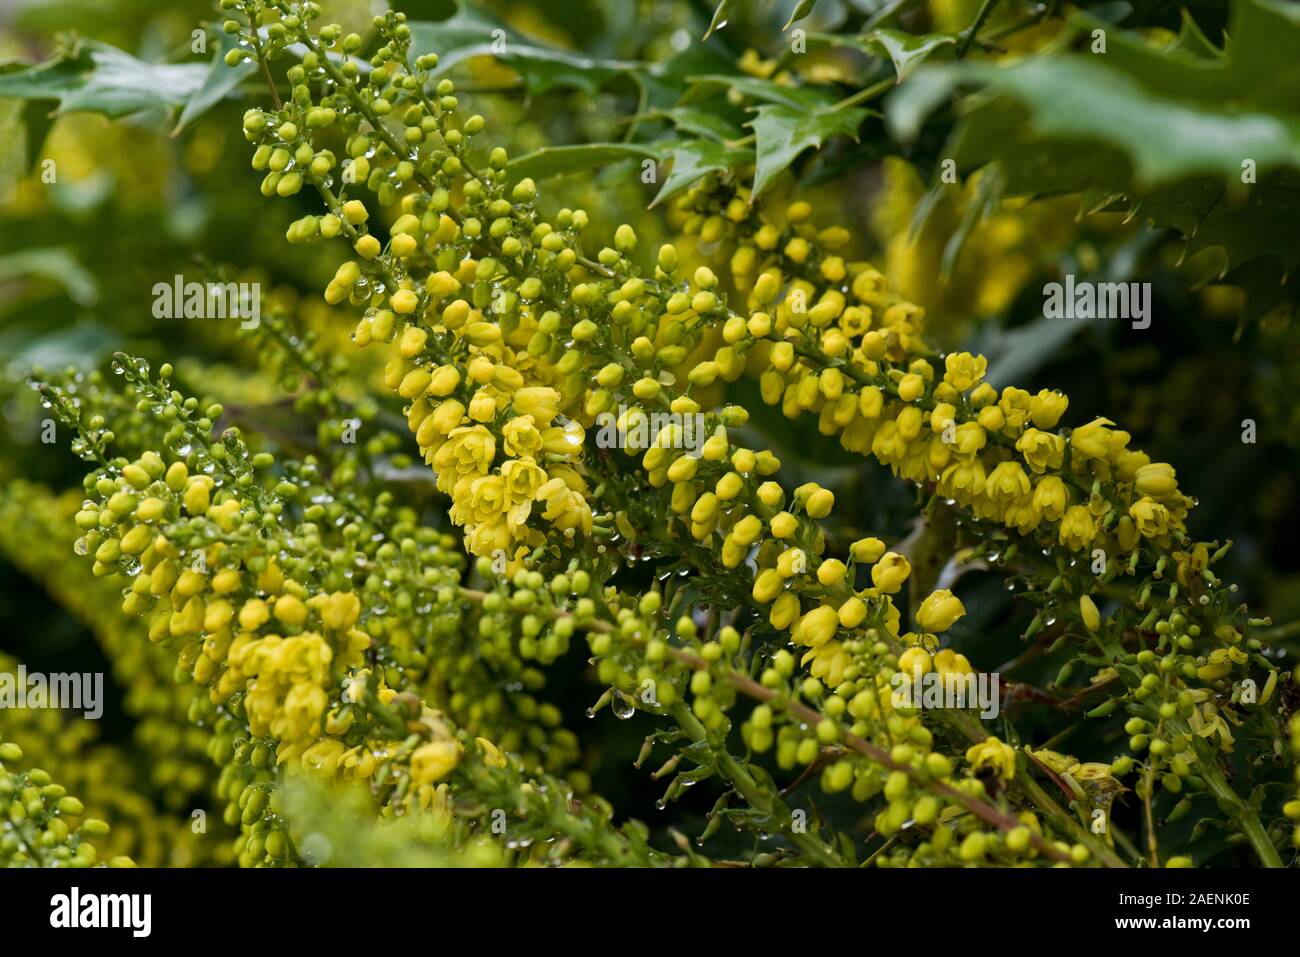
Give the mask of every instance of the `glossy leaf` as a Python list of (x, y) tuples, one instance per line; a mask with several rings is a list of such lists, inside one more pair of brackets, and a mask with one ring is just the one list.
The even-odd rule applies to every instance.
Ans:
[(646, 158), (661, 159), (665, 153), (662, 149), (652, 145), (632, 143), (591, 143), (569, 146), (545, 147), (511, 160), (507, 168), (513, 182), (528, 177), (538, 180), (561, 175), (586, 171), (594, 172), (608, 164), (632, 158), (642, 159)]
[(757, 197), (767, 190), (779, 174), (789, 167), (799, 155), (807, 149), (821, 146), (830, 136), (845, 135), (857, 140), (859, 126), (873, 112), (863, 108), (854, 108), (808, 112), (778, 104), (769, 104), (757, 108), (757, 114), (750, 124), (755, 131), (757, 157), (753, 196)]

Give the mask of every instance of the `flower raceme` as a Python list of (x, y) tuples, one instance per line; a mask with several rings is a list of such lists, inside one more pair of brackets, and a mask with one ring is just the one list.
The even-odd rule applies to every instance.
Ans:
[[(410, 53), (411, 32), (399, 13), (375, 19), (384, 41), (363, 81), (353, 58), (361, 38), (305, 26), (319, 11), (288, 24), (271, 4), (225, 2), (277, 27), (264, 48), (232, 20), (242, 46), (231, 57), (280, 57), (295, 43), (307, 52), (288, 71), (293, 97), (276, 111), (249, 110), (243, 125), (268, 197), (315, 187), (325, 209), (292, 225), (289, 241), (345, 240), (356, 254), (339, 266), (324, 298), (362, 309), (355, 342), (396, 344), (383, 380), (404, 402), (408, 423), (474, 555), (504, 557), (509, 572), (631, 555), (644, 541), (708, 570), (751, 568), (750, 609), (799, 650), (809, 677), (796, 683), (793, 656), (783, 649), (772, 655), (763, 683), (811, 700), (833, 691), (816, 734), (758, 715), (741, 730), (757, 752), (774, 747), (780, 767), (808, 764), (847, 734), (908, 749), (882, 782), (881, 762), (838, 760), (823, 774), (823, 787), (890, 801), (876, 828), (894, 834), (917, 811), (913, 777), (944, 766), (920, 717), (891, 708), (885, 689), (898, 666), (968, 673), (970, 662), (935, 638), (965, 611), (955, 596), (940, 590), (920, 603), (914, 631), (904, 632), (897, 597), (912, 577), (909, 557), (870, 537), (855, 542), (842, 558), (828, 555), (822, 524), (834, 508), (834, 493), (813, 483), (786, 490), (776, 455), (732, 442), (748, 411), (720, 399), (727, 383), (755, 374), (763, 400), (792, 418), (814, 414), (820, 431), (956, 505), (980, 522), (1036, 544), (1065, 568), (1072, 552), (1101, 557), (1101, 584), (1125, 573), (1137, 580), (1143, 631), (1159, 649), (1130, 655), (1088, 596), (1100, 583), (1058, 573), (1044, 593), (1102, 643), (1138, 710), (1165, 709), (1201, 728), (1227, 727), (1190, 682), (1217, 682), (1252, 660), (1228, 620), (1238, 611), (1208, 568), (1223, 550), (1185, 539), (1189, 499), (1179, 491), (1172, 467), (1129, 448), (1130, 436), (1105, 419), (1061, 429), (1068, 402), (1060, 393), (989, 386), (985, 359), (967, 353), (937, 354), (925, 342), (922, 310), (895, 294), (877, 269), (840, 257), (847, 235), (811, 226), (808, 203), (791, 204), (784, 227), (750, 224), (749, 202), (727, 207), (741, 244), (730, 263), (730, 288), (707, 264), (687, 269), (676, 246), (661, 246), (649, 271), (640, 267), (635, 230), (625, 224), (593, 259), (582, 253), (585, 212), (565, 209), (548, 221), (538, 214), (533, 181), (510, 182), (506, 151), (470, 149), (485, 121), (461, 114), (453, 82), (433, 77), (437, 57)], [(636, 623), (655, 610), (625, 603), (612, 631), (590, 637), (603, 679), (625, 694), (665, 653)], [(671, 427), (613, 457), (588, 446), (593, 424), (615, 407), (625, 436), (656, 414), (703, 415), (708, 439), (686, 455)], [(690, 678), (691, 711), (676, 717), (710, 732), (723, 728), (729, 699), (711, 665), (734, 658), (740, 644), (729, 637)], [(978, 737), (966, 763), (1026, 787), (1008, 753)], [(310, 681), (307, 671), (271, 669), (266, 700), (271, 708)], [(666, 529), (636, 523), (639, 495), (664, 506)], [(982, 831), (971, 831), (959, 849), (963, 860), (979, 860), (988, 851)], [(1170, 566), (1178, 571), (1166, 599), (1151, 592)], [(1189, 740), (1172, 719), (1167, 732), (1175, 752)], [(1207, 640), (1222, 644), (1206, 656), (1186, 652)], [(676, 639), (694, 641), (694, 631), (678, 623)], [(656, 700), (672, 709), (676, 683)], [(1167, 788), (1186, 777), (1171, 763)], [(1097, 850), (1079, 845), (1069, 855), (1084, 859)], [(344, 144), (343, 164), (327, 144)], [(419, 766), (439, 767), (431, 752)]]

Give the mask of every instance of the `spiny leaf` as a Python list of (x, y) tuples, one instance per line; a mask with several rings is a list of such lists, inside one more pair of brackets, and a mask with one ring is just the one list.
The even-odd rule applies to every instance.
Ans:
[(671, 147), (667, 152), (672, 157), (672, 168), (669, 176), (650, 205), (652, 207), (679, 191), (693, 184), (711, 172), (721, 172), (754, 160), (753, 154), (746, 150), (735, 149), (707, 140), (698, 140)]
[(671, 121), (677, 129), (720, 142), (738, 139), (742, 136), (741, 129), (714, 110), (682, 106), (669, 109), (653, 111), (652, 115)]
[[(1102, 197), (1123, 196), (1122, 204), (1161, 226), (1174, 226), (1191, 238), (1189, 252), (1215, 244), (1226, 248), (1225, 270), (1267, 251), (1291, 268), (1300, 260), (1300, 227), (1275, 210), (1290, 208), (1277, 178), (1300, 171), (1300, 65), (1293, 53), (1300, 45), (1300, 7), (1263, 0), (1238, 0), (1232, 11), (1231, 46), (1219, 52), (1186, 22), (1179, 41), (1157, 49), (1143, 37), (1108, 29), (1106, 55), (1062, 53), (1027, 58), (1002, 67), (977, 62), (926, 67), (892, 95), (887, 105), (891, 128), (902, 138), (918, 134), (925, 117), (959, 88), (975, 84), (980, 92), (962, 102), (961, 117), (945, 151), (966, 171), (997, 161), (1006, 173), (1008, 196), (1087, 191), (1089, 206)], [(1076, 25), (1088, 30), (1101, 21), (1078, 16)], [(1249, 169), (1255, 170), (1259, 183), (1243, 182)]]
[(435, 75), (442, 75), (464, 61), (481, 56), (492, 56), (517, 69), (529, 93), (540, 94), (554, 88), (569, 87), (593, 94), (617, 76), (632, 71), (656, 72), (657, 67), (639, 62), (596, 58), (556, 48), (516, 31), (485, 8), (467, 1), (460, 3), (453, 17), (440, 21), (413, 21), (409, 23), (412, 34), (412, 51), (415, 55), (434, 53), (440, 58)]
[(756, 198), (766, 191), (778, 175), (787, 168), (805, 149), (821, 146), (827, 137), (842, 134), (857, 139), (858, 126), (873, 112), (864, 108), (855, 108), (810, 112), (779, 104), (767, 104), (757, 108), (756, 115), (750, 124), (756, 133), (756, 170), (752, 197)]
[(944, 48), (955, 46), (957, 38), (949, 34), (934, 34), (914, 35), (898, 30), (881, 28), (873, 31), (862, 38), (862, 47), (869, 52), (884, 51), (894, 64), (899, 82), (905, 80), (919, 65)]
[(246, 61), (232, 68), (225, 64), (224, 59), (226, 52), (235, 46), (234, 39), (220, 32), (217, 36), (219, 48), (215, 52), (203, 82), (185, 104), (172, 135), (177, 135), (187, 126), (233, 92), (246, 79), (254, 74), (257, 68), (255, 63)]
[(0, 96), (32, 100), (57, 101), (59, 112), (89, 111), (115, 118), (152, 109), (169, 109), (182, 105), (203, 85), (209, 67), (201, 64), (149, 64), (111, 46), (94, 41), (82, 40), (72, 49), (45, 63), (21, 70), (0, 74)]

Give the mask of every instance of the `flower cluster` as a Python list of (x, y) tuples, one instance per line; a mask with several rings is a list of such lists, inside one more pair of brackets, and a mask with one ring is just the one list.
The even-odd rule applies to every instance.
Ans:
[[(624, 224), (594, 256), (584, 254), (585, 211), (567, 209), (544, 219), (532, 180), (512, 181), (504, 149), (475, 149), (485, 120), (461, 114), (453, 82), (433, 77), (438, 58), (411, 51), (411, 31), (399, 12), (375, 18), (384, 41), (361, 80), (357, 38), (310, 25), (318, 10), (283, 18), (273, 5), (246, 4), (244, 13), (283, 25), (265, 52), (255, 34), (231, 20), (242, 47), (231, 59), (277, 57), (293, 42), (308, 51), (287, 73), (294, 95), (277, 110), (249, 110), (243, 124), (267, 195), (315, 188), (325, 209), (294, 224), (291, 242), (343, 238), (355, 254), (339, 266), (324, 298), (362, 309), (355, 342), (397, 344), (384, 372), (472, 554), (503, 561), (510, 574), (592, 572), (602, 580), (648, 551), (719, 581), (744, 564), (753, 576), (745, 592), (719, 585), (717, 595), (755, 620), (745, 635), (727, 625), (702, 636), (691, 617), (666, 614), (685, 595), (601, 593), (603, 626), (587, 632), (612, 703), (670, 712), (688, 740), (724, 737), (738, 688), (765, 700), (741, 729), (756, 753), (775, 747), (779, 767), (822, 765), (822, 787), (887, 802), (875, 820), (879, 834), (895, 834), (906, 821), (933, 822), (946, 804), (972, 812), (955, 830), (940, 826), (905, 859), (975, 861), (1029, 853), (1060, 860), (1113, 862), (1114, 852), (1058, 809), (1033, 780), (1028, 759), (959, 717), (948, 720), (972, 742), (961, 770), (939, 750), (923, 716), (894, 707), (888, 691), (896, 673), (969, 675), (973, 663), (938, 638), (965, 610), (945, 589), (923, 598), (908, 631), (896, 597), (913, 584), (909, 556), (868, 536), (831, 555), (824, 530), (836, 496), (816, 483), (784, 487), (777, 455), (732, 441), (749, 412), (724, 398), (727, 384), (753, 374), (763, 399), (791, 418), (814, 413), (820, 430), (947, 502), (1046, 579), (1031, 599), (1042, 606), (1027, 638), (1060, 614), (1105, 656), (1093, 683), (1125, 688), (1092, 712), (1105, 718), (1123, 701), (1132, 714), (1168, 711), (1144, 773), (1175, 792), (1185, 778), (1223, 798), (1209, 743), (1228, 748), (1225, 689), (1253, 664), (1276, 682), (1279, 670), (1231, 624), (1241, 611), (1211, 569), (1227, 546), (1188, 540), (1185, 520), (1193, 503), (1178, 487), (1173, 467), (1129, 447), (1131, 436), (1106, 419), (1061, 429), (1068, 402), (1061, 393), (989, 386), (983, 356), (936, 353), (925, 343), (923, 310), (895, 294), (878, 269), (840, 256), (849, 234), (813, 226), (807, 202), (789, 205), (780, 224), (765, 222), (741, 189), (710, 180), (682, 199), (683, 229), (707, 241), (734, 238), (728, 282), (666, 243), (643, 270), (635, 230)], [(654, 414), (702, 415), (708, 437), (699, 450), (685, 448), (676, 426), (660, 429), (648, 448), (630, 439), (617, 455), (589, 441), (596, 417), (615, 409), (625, 437)], [(780, 828), (784, 813), (717, 752), (698, 772), (724, 771), (736, 790)], [(1122, 585), (1132, 590), (1105, 621), (1093, 596)], [(1247, 830), (1259, 829), (1250, 808), (1227, 800)], [(325, 143), (343, 138), (348, 158), (339, 168)], [(1271, 838), (1250, 835), (1261, 857), (1275, 856)], [(1100, 776), (1110, 781), (1133, 766), (1123, 757)], [(766, 663), (758, 682), (746, 680), (751, 655)], [(1082, 556), (1093, 574), (1069, 572)], [(537, 647), (525, 632), (518, 649)]]
[[(99, 818), (86, 816), (86, 806), (44, 768), (20, 769), (19, 765), (24, 759), (24, 749), (13, 741), (0, 739), (0, 799), (4, 804), (4, 824), (0, 834), (0, 866), (45, 866), (94, 867), (100, 858), (96, 843), (110, 835), (110, 825)], [(130, 867), (135, 865), (129, 857), (114, 856), (107, 864), (114, 867)]]

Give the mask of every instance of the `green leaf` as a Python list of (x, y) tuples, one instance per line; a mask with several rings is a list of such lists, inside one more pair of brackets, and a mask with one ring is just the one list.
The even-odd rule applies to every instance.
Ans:
[(825, 90), (781, 84), (759, 78), (727, 74), (712, 74), (689, 78), (693, 94), (714, 87), (737, 91), (747, 97), (764, 102), (779, 104), (795, 108), (810, 109), (831, 106), (835, 101), (834, 95)]
[(257, 65), (251, 62), (242, 62), (233, 68), (226, 65), (224, 59), (225, 53), (236, 45), (234, 39), (223, 32), (216, 34), (218, 45), (202, 84), (186, 102), (172, 134), (177, 135), (187, 126), (233, 92), (246, 79), (256, 73)]
[(93, 368), (122, 346), (122, 334), (118, 331), (93, 320), (81, 319), (70, 325), (51, 331), (46, 327), (33, 334), (30, 328), (15, 326), (8, 328), (0, 339), (0, 356), (4, 357), (4, 368), (12, 375), (27, 373), (34, 368), (55, 369), (73, 365), (83, 368)]
[[(1058, 52), (1019, 60), (1005, 66), (969, 63), (925, 67), (891, 97), (887, 105), (891, 127), (900, 137), (916, 136), (926, 116), (960, 87), (975, 85), (979, 92), (960, 101), (958, 123), (945, 151), (965, 172), (996, 161), (1006, 174), (1008, 196), (1081, 192), (1088, 207), (1097, 208), (1099, 198), (1122, 197), (1105, 208), (1134, 209), (1158, 226), (1174, 226), (1190, 238), (1189, 250), (1224, 245), (1228, 270), (1262, 253), (1272, 253), (1290, 267), (1300, 262), (1300, 223), (1283, 211), (1291, 208), (1288, 177), (1300, 169), (1300, 59), (1300, 6), (1264, 0), (1237, 0), (1232, 10), (1231, 45), (1219, 52), (1187, 21), (1177, 42), (1154, 48), (1145, 37), (1108, 28), (1106, 54)], [(1243, 184), (1243, 163), (1253, 161), (1259, 182)], [(1078, 16), (1074, 24), (1088, 30), (1101, 21)]]
[(949, 34), (932, 34), (916, 35), (897, 30), (882, 28), (873, 31), (862, 38), (862, 47), (869, 52), (883, 50), (893, 63), (900, 83), (907, 78), (917, 67), (937, 52), (947, 47), (955, 47), (956, 37)]
[(750, 124), (755, 131), (757, 160), (753, 192), (755, 199), (768, 189), (778, 175), (791, 165), (798, 156), (808, 148), (821, 147), (826, 138), (836, 135), (846, 135), (856, 140), (859, 126), (873, 112), (864, 108), (855, 108), (810, 112), (779, 104), (767, 104), (757, 108), (756, 115)]
[(58, 247), (41, 247), (14, 252), (0, 257), (0, 283), (29, 278), (43, 279), (59, 285), (77, 305), (87, 306), (92, 304), (98, 299), (98, 288), (95, 277), (76, 258), (69, 250)]
[(753, 154), (748, 151), (731, 148), (708, 140), (698, 140), (670, 147), (667, 151), (672, 160), (670, 175), (650, 205), (652, 207), (679, 191), (693, 184), (712, 172), (721, 172), (753, 160)]
[(940, 283), (946, 283), (950, 280), (962, 247), (974, 228), (987, 219), (997, 210), (1005, 184), (1000, 168), (994, 163), (983, 170), (976, 188), (976, 195), (966, 204), (959, 226), (945, 245), (941, 260)]
[(677, 129), (720, 142), (742, 138), (742, 130), (715, 110), (682, 106), (670, 109), (654, 110), (652, 115), (669, 120)]
[(646, 144), (630, 143), (592, 143), (555, 147), (544, 147), (510, 161), (507, 170), (512, 182), (528, 177), (538, 180), (571, 173), (586, 171), (595, 171), (598, 167), (630, 158), (652, 158), (658, 161), (663, 158), (664, 150), (660, 147)]
[(782, 29), (787, 30), (795, 23), (805, 19), (812, 11), (816, 4), (817, 0), (801, 0), (798, 4), (785, 24)]
[(923, 70), (910, 78), (909, 82), (900, 86), (890, 93), (885, 105), (885, 122), (892, 136), (901, 143), (911, 144), (916, 142), (928, 118), (946, 101), (951, 97), (957, 86), (958, 74), (954, 69), (936, 67)]
[(618, 75), (634, 71), (656, 72), (656, 67), (642, 62), (595, 58), (555, 48), (514, 30), (485, 8), (464, 0), (452, 17), (441, 21), (410, 21), (413, 55), (435, 53), (440, 57), (436, 75), (445, 74), (458, 64), (475, 57), (492, 56), (509, 65), (519, 73), (528, 91), (533, 94), (541, 94), (551, 89), (566, 87), (593, 94)]
[(704, 41), (709, 39), (712, 34), (726, 25), (728, 16), (740, 0), (719, 0), (709, 25), (703, 37)]
[(109, 45), (83, 39), (76, 47), (45, 63), (22, 70), (0, 74), (0, 97), (57, 101), (60, 113), (80, 111), (99, 112), (113, 119), (156, 108), (166, 110), (183, 105), (203, 84), (208, 68), (200, 64), (149, 64)]

